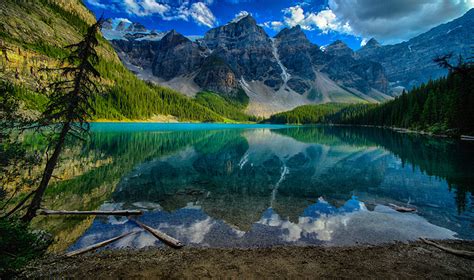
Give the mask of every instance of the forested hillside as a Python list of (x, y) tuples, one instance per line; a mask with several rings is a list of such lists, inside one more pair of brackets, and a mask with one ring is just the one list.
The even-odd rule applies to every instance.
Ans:
[(229, 119), (242, 122), (257, 121), (257, 117), (248, 115), (243, 112), (247, 104), (242, 104), (242, 103), (229, 98), (227, 99), (216, 94), (211, 92), (201, 92), (196, 95), (196, 102), (208, 108), (222, 116)]
[[(95, 21), (94, 17), (80, 0), (50, 0), (24, 1), (4, 0), (0, 7), (0, 48), (1, 52), (0, 67), (2, 78), (13, 82), (18, 96), (25, 104), (26, 109), (41, 110), (47, 100), (47, 96), (44, 92), (45, 86), (55, 79), (57, 74), (52, 71), (44, 70), (58, 67), (68, 52), (63, 47), (79, 41), (89, 25)], [(170, 89), (148, 84), (140, 80), (123, 66), (113, 49), (105, 39), (100, 37), (98, 50), (100, 61), (97, 67), (101, 75), (101, 94), (95, 97), (93, 101), (96, 112), (93, 119), (147, 119), (157, 115), (172, 115), (181, 120), (206, 121), (224, 121), (223, 117), (193, 100)]]
[(321, 123), (325, 121), (326, 116), (331, 115), (335, 113), (348, 106), (348, 104), (328, 103), (329, 104), (309, 105), (300, 106), (290, 111), (276, 114), (271, 116), (266, 122), (277, 124), (310, 124)]
[(328, 122), (344, 124), (369, 125), (396, 127), (428, 131), (435, 133), (443, 133), (454, 134), (474, 132), (474, 68), (472, 62), (462, 62), (457, 66), (450, 65), (448, 60), (444, 59), (439, 61), (440, 65), (449, 69), (450, 73), (447, 77), (421, 85), (408, 93), (405, 92), (394, 100), (380, 105), (354, 105), (344, 109), (327, 118)]

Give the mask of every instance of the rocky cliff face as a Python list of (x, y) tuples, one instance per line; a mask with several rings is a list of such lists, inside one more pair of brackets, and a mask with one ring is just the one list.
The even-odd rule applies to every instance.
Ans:
[(258, 80), (263, 82), (268, 86), (278, 91), (283, 82), (281, 76), (282, 71), (273, 53), (272, 41), (265, 32), (255, 21), (251, 16), (246, 16), (238, 21), (216, 28), (210, 30), (202, 40), (202, 44), (212, 52), (213, 56), (221, 58), (224, 63), (228, 65), (233, 72), (235, 76), (247, 80)]
[(159, 42), (149, 41), (137, 41), (113, 40), (112, 43), (114, 47), (118, 52), (122, 59), (127, 61), (127, 63), (139, 66), (146, 69), (148, 68), (151, 69), (154, 58), (158, 49)]
[(432, 61), (436, 56), (451, 53), (465, 57), (469, 57), (474, 43), (474, 36), (472, 36), (472, 28), (474, 25), (474, 9), (472, 9), (463, 16), (450, 22), (434, 28), (427, 32), (409, 40), (409, 41), (393, 45), (381, 46), (374, 38), (356, 53), (357, 57), (368, 59), (374, 61), (380, 62), (385, 69), (387, 76), (393, 87), (400, 86), (409, 89), (429, 80), (438, 78), (447, 74), (446, 70), (440, 68)]
[(328, 55), (328, 63), (321, 70), (329, 74), (331, 78), (351, 88), (354, 88), (364, 93), (369, 93), (371, 89), (375, 89), (383, 93), (386, 93), (388, 89), (388, 83), (383, 66), (379, 63), (365, 59), (356, 58), (354, 52), (344, 43), (338, 40), (327, 47), (324, 52)]
[(221, 95), (232, 97), (236, 94), (239, 89), (239, 84), (234, 72), (230, 66), (221, 58), (218, 56), (213, 55), (206, 57), (197, 75), (195, 76), (194, 81), (198, 86), (204, 89), (212, 91), (221, 93)]
[(126, 31), (131, 32), (147, 32), (148, 30), (147, 31), (146, 27), (139, 23), (133, 23), (128, 27), (127, 26)]
[(205, 56), (205, 49), (201, 48), (195, 43), (173, 30), (166, 35), (156, 46), (154, 50), (155, 54), (152, 64), (152, 73), (156, 76), (168, 80), (178, 76), (192, 73), (198, 69), (201, 66)]
[(351, 57), (355, 56), (353, 50), (348, 47), (345, 43), (339, 40), (338, 40), (326, 47), (324, 52), (329, 55), (335, 57), (343, 57), (345, 56)]
[(283, 79), (287, 82), (289, 88), (300, 94), (304, 94), (307, 90), (311, 88), (311, 83), (316, 77), (314, 66), (313, 56), (320, 54), (322, 53), (316, 45), (311, 44), (299, 26), (289, 29), (285, 28), (274, 38), (274, 46), (278, 57), (282, 64), (284, 71)]
[[(288, 86), (295, 91), (302, 94), (309, 90), (314, 89), (318, 90), (317, 86), (312, 85), (312, 81), (316, 79), (318, 75), (327, 74), (332, 80), (345, 87), (353, 89), (362, 93), (370, 93), (374, 89), (384, 94), (387, 90), (388, 83), (385, 76), (383, 67), (378, 63), (361, 59), (356, 59), (352, 50), (346, 44), (341, 41), (337, 41), (327, 47), (324, 52), (317, 46), (310, 42), (299, 26), (293, 28), (282, 30), (275, 38), (276, 43), (281, 61), (288, 71), (289, 77)], [(380, 95), (375, 99), (382, 100), (386, 96)]]

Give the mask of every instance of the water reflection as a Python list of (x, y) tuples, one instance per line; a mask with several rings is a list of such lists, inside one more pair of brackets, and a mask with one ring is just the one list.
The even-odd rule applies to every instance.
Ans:
[[(372, 211), (368, 211), (362, 202), (353, 197), (338, 209), (322, 199), (306, 208), (297, 222), (292, 222), (287, 219), (283, 219), (273, 208), (266, 209), (248, 231), (244, 231), (221, 220), (213, 218), (206, 214), (202, 207), (192, 204), (172, 212), (160, 211), (148, 211), (139, 220), (173, 236), (185, 243), (192, 246), (221, 247), (257, 247), (279, 245), (352, 245), (358, 243), (374, 243), (411, 240), (416, 239), (420, 236), (437, 239), (454, 238), (455, 232), (431, 224), (416, 214), (402, 214), (384, 206), (378, 206)], [(72, 246), (71, 250), (81, 248), (119, 235), (129, 231), (141, 230), (135, 223), (124, 218), (111, 217), (107, 219), (96, 219), (90, 229)], [(143, 232), (111, 245), (112, 248), (123, 248), (127, 247), (140, 248), (151, 246), (164, 246), (147, 233)]]
[[(233, 246), (305, 245), (310, 244), (345, 245), (359, 243), (376, 243), (397, 240), (412, 240), (422, 236), (434, 238), (474, 238), (472, 229), (474, 218), (472, 201), (474, 160), (474, 148), (472, 144), (396, 133), (382, 129), (323, 127), (268, 128), (234, 127), (226, 130), (216, 126), (207, 131), (204, 126), (192, 131), (176, 128), (170, 129), (144, 128), (145, 124), (139, 126), (139, 133), (128, 127), (126, 132), (120, 132), (120, 125), (103, 125), (95, 128), (95, 132), (85, 151), (100, 151), (114, 158), (115, 171), (104, 176), (119, 181), (107, 200), (102, 202), (102, 208), (125, 209), (145, 209), (146, 213), (141, 220), (189, 244), (220, 247)], [(136, 227), (134, 223), (124, 219), (96, 219), (85, 233), (70, 249), (81, 247), (109, 238)], [(129, 246), (133, 247), (162, 246), (145, 232), (123, 239), (113, 247)], [(386, 207), (387, 203), (417, 206), (418, 214), (400, 214)], [(78, 183), (84, 179), (75, 178)]]

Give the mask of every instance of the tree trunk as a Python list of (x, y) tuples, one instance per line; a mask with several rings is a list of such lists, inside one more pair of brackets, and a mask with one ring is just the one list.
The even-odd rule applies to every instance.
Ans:
[(70, 129), (70, 122), (63, 123), (63, 126), (59, 138), (52, 156), (48, 160), (46, 164), (40, 184), (28, 208), (27, 213), (21, 218), (25, 222), (30, 222), (36, 215), (37, 210), (40, 209), (42, 198), (45, 191), (48, 185), (58, 161), (67, 135)]

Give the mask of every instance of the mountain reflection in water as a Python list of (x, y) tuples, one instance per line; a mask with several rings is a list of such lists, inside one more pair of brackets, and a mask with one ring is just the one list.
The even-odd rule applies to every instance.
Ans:
[[(436, 239), (445, 239), (454, 238), (455, 232), (431, 224), (421, 217), (414, 214), (403, 214), (385, 206), (376, 206), (373, 211), (368, 211), (363, 203), (359, 201), (354, 197), (339, 208), (335, 208), (322, 199), (306, 208), (296, 223), (292, 222), (287, 219), (282, 219), (273, 208), (266, 209), (259, 220), (254, 223), (248, 231), (243, 231), (221, 220), (215, 219), (206, 214), (200, 206), (191, 205), (170, 213), (165, 211), (148, 211), (139, 220), (176, 238), (188, 245), (196, 245), (208, 247), (258, 247), (278, 245), (353, 245), (359, 243), (373, 243), (413, 240), (421, 236)], [(107, 219), (96, 219), (90, 229), (72, 246), (71, 250), (88, 246), (139, 228), (131, 221), (126, 218), (119, 218), (111, 217)], [(141, 232), (113, 244), (110, 248), (142, 248), (150, 246), (163, 246), (160, 242), (146, 232)]]
[[(256, 127), (208, 128), (204, 125), (192, 131), (173, 130), (158, 132), (152, 128), (120, 132), (120, 125), (113, 125), (112, 131), (107, 130), (108, 123), (93, 129), (93, 136), (87, 148), (110, 154), (117, 162), (127, 161), (123, 154), (160, 150), (156, 155), (152, 153), (133, 165), (133, 169), (122, 175), (109, 200), (102, 205), (101, 209), (144, 209), (145, 213), (139, 220), (165, 232), (189, 245), (219, 247), (252, 247), (282, 245), (352, 245), (358, 243), (378, 244), (382, 242), (414, 240), (421, 236), (435, 239), (454, 238), (474, 239), (472, 229), (474, 218), (472, 194), (474, 178), (474, 146), (468, 143), (395, 133), (388, 130), (344, 127)], [(76, 249), (140, 228), (125, 218), (96, 218), (90, 227), (69, 249)], [(158, 246), (163, 245), (147, 233), (142, 232), (110, 245), (114, 248)], [(415, 214), (399, 213), (385, 206), (389, 203), (415, 206), (419, 211)], [(127, 137), (133, 137), (135, 142), (126, 142)]]

